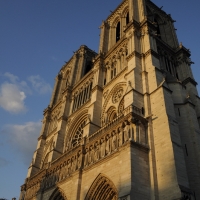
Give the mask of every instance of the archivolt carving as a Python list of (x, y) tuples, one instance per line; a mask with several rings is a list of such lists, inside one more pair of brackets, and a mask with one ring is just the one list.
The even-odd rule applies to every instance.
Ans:
[(56, 188), (49, 199), (50, 200), (67, 200), (67, 199), (63, 191), (59, 188), (57, 188), (57, 190)]
[(120, 83), (119, 83), (114, 87), (113, 88), (108, 95), (104, 103), (102, 110), (102, 122), (104, 120), (105, 116), (104, 116), (106, 111), (106, 107), (107, 107), (109, 101), (113, 95), (114, 93), (115, 95), (115, 92), (119, 90), (119, 89), (124, 87), (125, 85), (126, 87), (126, 83), (124, 82)]
[(118, 113), (121, 114), (123, 113), (124, 107), (124, 100), (123, 98), (119, 104), (118, 109)]
[(107, 114), (107, 122), (111, 122), (113, 119), (117, 117), (117, 115), (116, 108), (113, 106), (112, 106), (108, 109)]
[(119, 88), (113, 95), (112, 100), (113, 103), (118, 103), (121, 98), (123, 94), (123, 88)]
[(117, 200), (117, 190), (115, 186), (111, 180), (104, 175), (103, 174), (99, 174), (99, 175), (95, 180), (89, 190), (85, 198), (85, 200)]

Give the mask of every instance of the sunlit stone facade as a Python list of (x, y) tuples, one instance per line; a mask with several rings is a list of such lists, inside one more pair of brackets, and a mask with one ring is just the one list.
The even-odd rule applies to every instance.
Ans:
[(124, 0), (101, 25), (100, 45), (98, 54), (91, 50), (86, 46), (81, 46), (61, 69), (56, 79), (55, 85), (50, 104), (44, 112), (43, 124), (36, 149), (25, 182), (22, 186), (20, 199), (33, 200), (125, 200), (151, 200), (200, 199), (200, 99), (197, 92), (196, 85), (191, 69), (190, 51), (178, 42), (173, 24), (173, 19), (149, 0)]

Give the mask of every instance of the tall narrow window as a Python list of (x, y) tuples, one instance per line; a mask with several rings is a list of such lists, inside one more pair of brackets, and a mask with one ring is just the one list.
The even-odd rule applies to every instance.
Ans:
[(84, 75), (88, 73), (92, 68), (92, 62), (91, 61), (87, 61), (86, 64), (85, 68)]
[(126, 26), (129, 22), (129, 11), (126, 16)]
[(161, 38), (161, 33), (158, 21), (155, 19), (154, 18), (154, 23), (156, 27), (157, 34), (158, 38), (162, 39)]
[(116, 32), (116, 42), (120, 40), (120, 22), (117, 23)]

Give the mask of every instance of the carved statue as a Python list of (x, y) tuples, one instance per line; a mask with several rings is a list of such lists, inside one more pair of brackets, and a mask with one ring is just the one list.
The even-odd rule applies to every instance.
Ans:
[(69, 158), (67, 161), (67, 165), (66, 176), (69, 176), (71, 172), (71, 162)]
[(112, 151), (114, 151), (117, 147), (117, 137), (116, 132), (117, 131), (113, 130), (112, 135)]
[(71, 172), (74, 172), (76, 169), (76, 160), (74, 156), (72, 156), (71, 161)]
[(98, 161), (100, 157), (99, 144), (99, 143), (97, 140), (94, 145), (95, 149), (94, 147), (94, 161)]
[(118, 133), (118, 144), (120, 147), (123, 143), (123, 137), (121, 136), (123, 136), (122, 132), (122, 128), (120, 127), (119, 126)]
[(82, 166), (82, 151), (80, 149), (77, 155), (77, 167), (79, 170)]
[(94, 161), (94, 155), (93, 146), (91, 145), (89, 149), (89, 159), (88, 160), (89, 164), (93, 163)]
[(100, 142), (101, 144), (101, 157), (102, 159), (105, 155), (105, 142), (104, 138), (101, 138)]
[(85, 155), (84, 166), (88, 166), (88, 161), (89, 155), (88, 148), (86, 148), (85, 151), (86, 152)]
[(127, 121), (125, 121), (124, 124), (125, 125), (123, 133), (124, 138), (124, 142), (128, 141), (129, 139), (129, 127)]
[(106, 155), (110, 153), (110, 136), (108, 134), (106, 137), (106, 148), (105, 149)]

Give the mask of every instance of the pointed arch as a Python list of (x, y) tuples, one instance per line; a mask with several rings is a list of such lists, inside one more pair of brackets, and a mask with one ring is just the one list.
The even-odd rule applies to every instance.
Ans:
[(72, 121), (70, 124), (70, 125), (66, 132), (67, 132), (66, 136), (65, 137), (65, 149), (68, 149), (76, 146), (79, 145), (80, 142), (82, 138), (83, 134), (83, 129), (86, 124), (88, 120), (88, 111), (89, 110), (85, 109), (84, 110), (77, 114), (77, 115)]
[(50, 197), (49, 200), (67, 200), (67, 198), (64, 193), (60, 188), (56, 188)]
[(114, 184), (109, 178), (102, 174), (99, 174), (92, 184), (86, 195), (85, 200), (117, 200), (118, 197), (117, 190)]
[(124, 23), (125, 27), (130, 21), (129, 14), (129, 7), (127, 7), (129, 6), (125, 7), (122, 13), (122, 17), (125, 19)]
[(165, 30), (164, 26), (165, 22), (164, 21), (158, 14), (154, 14), (154, 18), (153, 23), (154, 23), (156, 27), (156, 30), (157, 34), (156, 32), (157, 37), (163, 40), (167, 39), (165, 37)]
[(108, 122), (110, 122), (114, 120), (117, 116), (117, 112), (115, 107), (113, 106), (111, 106), (107, 111), (107, 118)]
[(54, 138), (52, 137), (46, 144), (45, 148), (44, 149), (43, 155), (41, 161), (40, 167), (41, 169), (46, 167), (48, 162), (49, 154), (49, 153), (51, 150), (53, 143)]
[(123, 88), (127, 85), (126, 82), (121, 82), (117, 84), (116, 84), (109, 93), (106, 98), (103, 106), (102, 111), (101, 117), (102, 121), (103, 121), (105, 117), (105, 113), (107, 109), (106, 108), (108, 104), (108, 103), (112, 97), (115, 92), (120, 88)]

